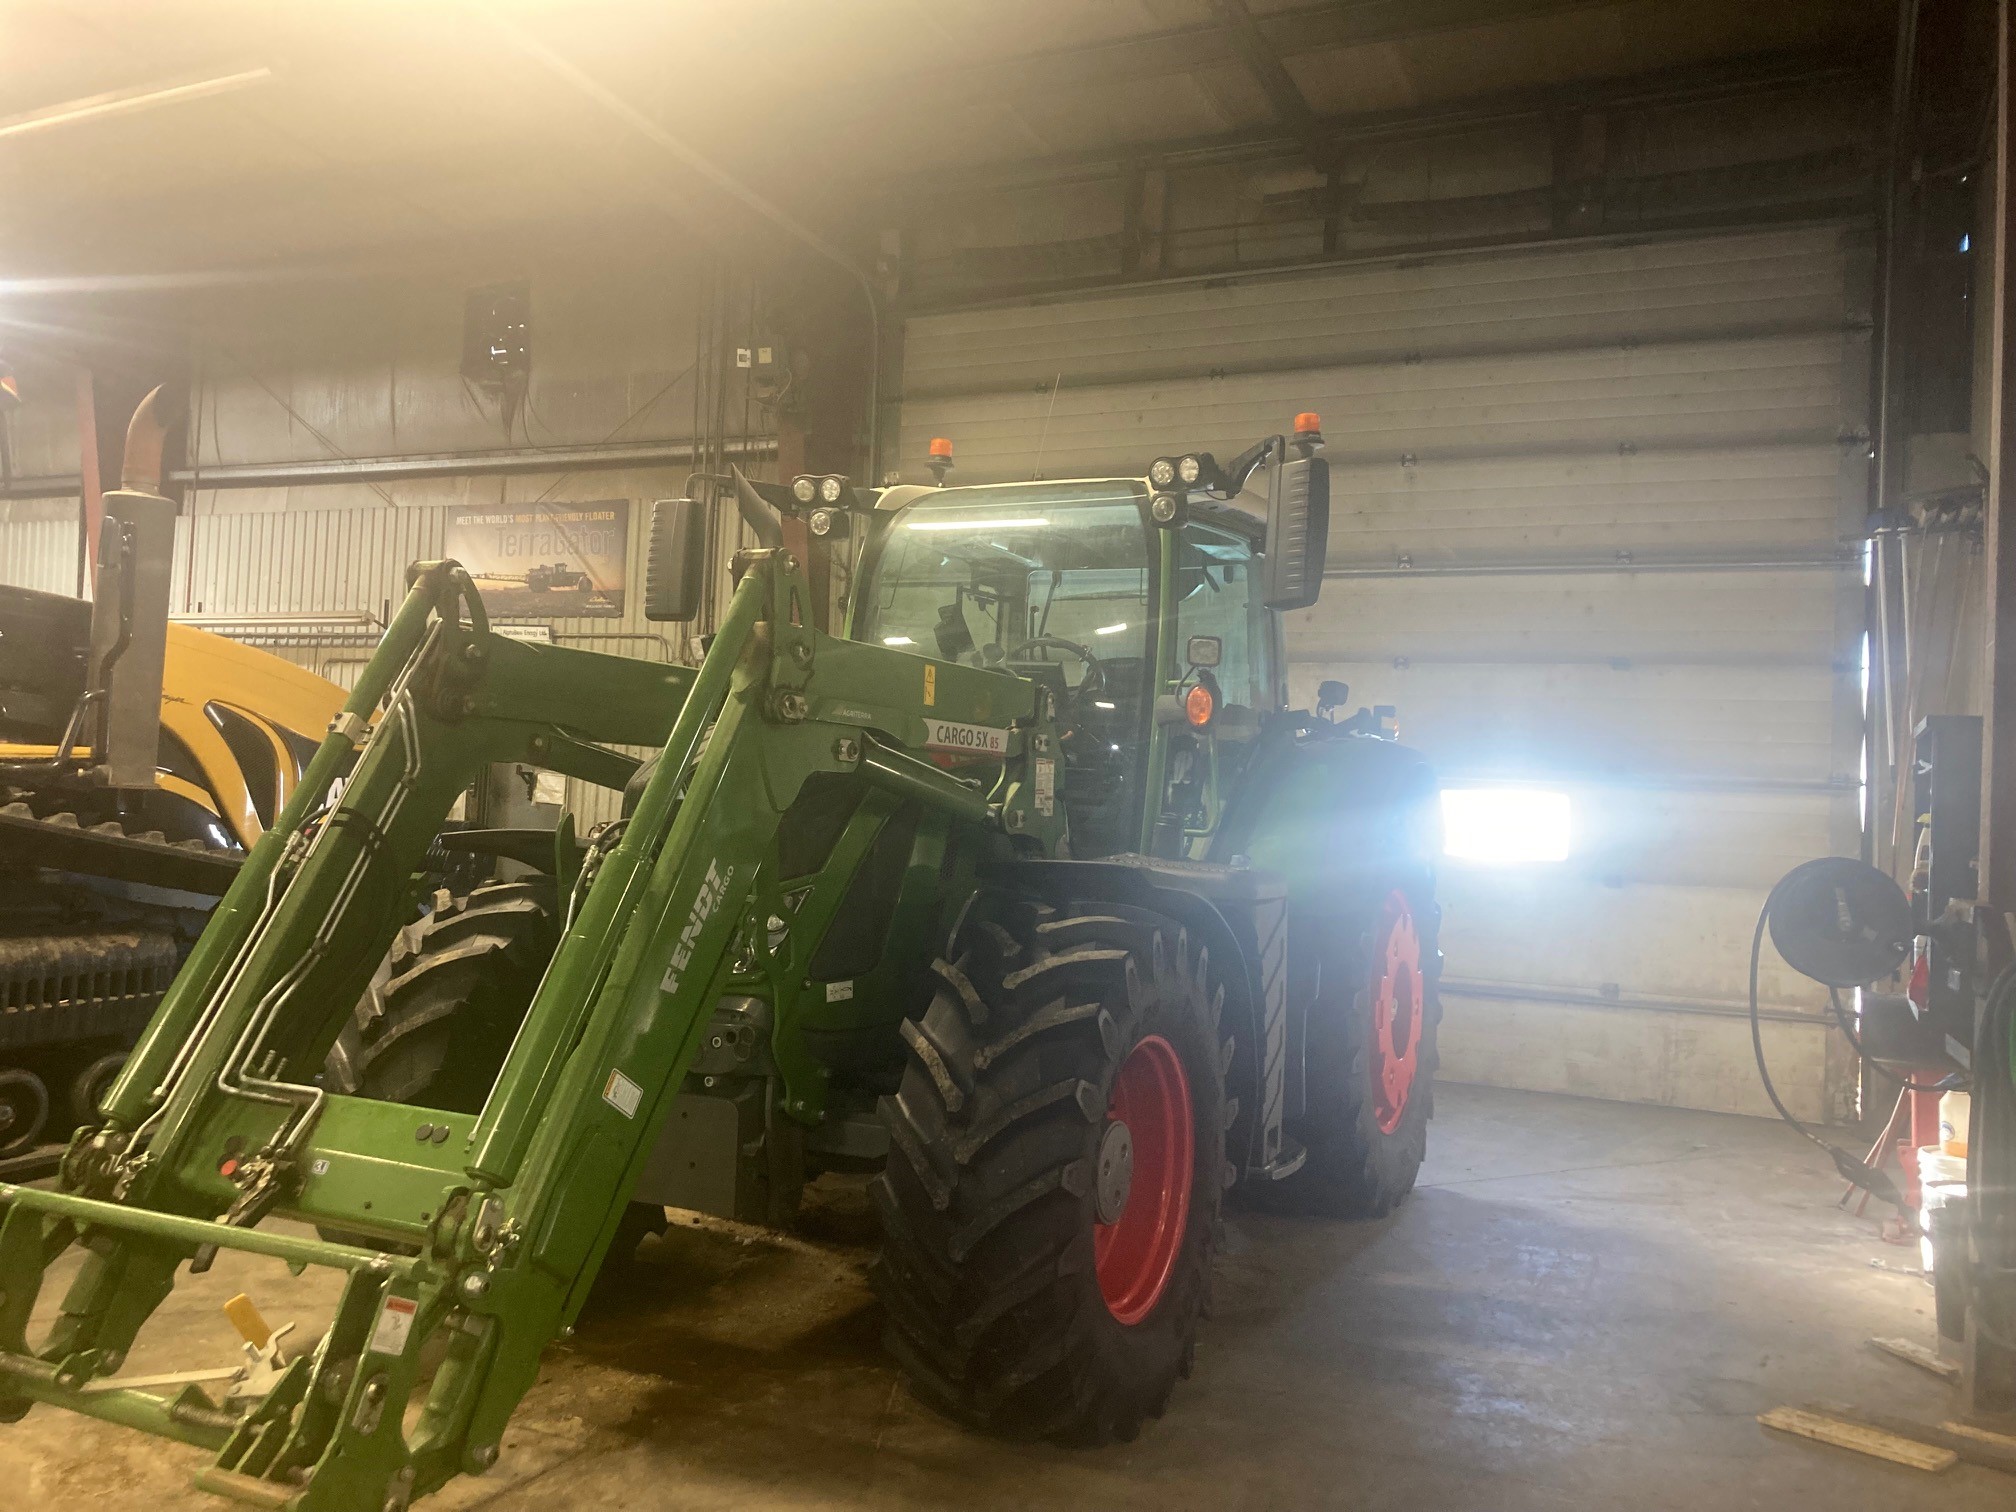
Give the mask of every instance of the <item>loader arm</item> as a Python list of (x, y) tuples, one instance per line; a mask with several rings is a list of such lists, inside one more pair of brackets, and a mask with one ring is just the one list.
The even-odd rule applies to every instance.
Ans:
[[(725, 981), (752, 902), (769, 907), (778, 823), (810, 776), (824, 772), (958, 816), (1004, 856), (1054, 853), (1062, 822), (1036, 769), (1056, 751), (1049, 698), (1023, 679), (830, 638), (814, 629), (801, 566), (784, 550), (751, 551), (710, 653), (697, 672), (492, 636), (469, 578), (453, 562), (427, 565), (279, 821), (259, 841), (106, 1102), (104, 1126), (77, 1136), (53, 1192), (0, 1186), (0, 1416), (49, 1403), (215, 1450), (200, 1485), (252, 1505), (330, 1512), (399, 1508), (459, 1473), (485, 1470), (545, 1347), (577, 1314)], [(663, 754), (627, 822), (591, 847), (593, 869), (485, 1106), (475, 1116), (328, 1094), (314, 1076), (412, 898), (412, 879), (449, 805), (487, 762), (514, 759), (606, 783), (629, 772), (610, 744), (661, 745)], [(116, 1372), (185, 1262), (199, 1276), (219, 1248), (337, 1269), (347, 1276), (331, 1327), (310, 1353), (281, 1360), (260, 1393), (220, 1403), (198, 1386), (120, 1388)], [(80, 1243), (88, 1250), (47, 1337), (30, 1340), (29, 1317), (54, 1258)], [(949, 723), (992, 747), (978, 782), (918, 758)], [(386, 1251), (258, 1226), (274, 1217), (385, 1243)], [(421, 1346), (438, 1333), (446, 1356), (423, 1384)], [(824, 900), (803, 918), (814, 937), (834, 916)], [(819, 882), (829, 901), (845, 876)]]

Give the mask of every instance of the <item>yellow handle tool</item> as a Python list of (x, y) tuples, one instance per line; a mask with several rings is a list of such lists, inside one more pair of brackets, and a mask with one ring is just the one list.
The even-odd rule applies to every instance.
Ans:
[(223, 1311), (240, 1336), (255, 1349), (263, 1351), (270, 1342), (273, 1332), (248, 1295), (238, 1294), (224, 1304)]

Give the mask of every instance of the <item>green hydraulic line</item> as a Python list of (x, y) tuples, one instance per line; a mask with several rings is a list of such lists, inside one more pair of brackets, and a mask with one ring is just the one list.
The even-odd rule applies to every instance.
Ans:
[[(351, 732), (364, 729), (381, 699), (424, 641), (430, 612), (440, 592), (442, 570), (424, 571), (416, 580), (359, 680), (273, 825), (256, 841), (239, 873), (175, 979), (169, 996), (179, 1002), (210, 1002), (265, 908), (269, 884), (285, 850), (357, 750)], [(109, 1091), (104, 1105), (113, 1123), (129, 1128), (146, 1118), (168, 1070), (190, 1037), (190, 1024), (182, 1013), (157, 1011)]]

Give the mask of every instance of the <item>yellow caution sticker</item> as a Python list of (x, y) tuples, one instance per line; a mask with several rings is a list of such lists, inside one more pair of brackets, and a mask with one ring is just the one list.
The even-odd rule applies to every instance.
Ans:
[(935, 706), (936, 682), (936, 664), (927, 661), (923, 668), (923, 702), (925, 706)]

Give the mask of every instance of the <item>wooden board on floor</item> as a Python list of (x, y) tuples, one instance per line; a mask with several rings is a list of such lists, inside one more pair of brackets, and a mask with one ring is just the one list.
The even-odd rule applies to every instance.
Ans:
[(1872, 1338), (1867, 1341), (1872, 1347), (1929, 1372), (1949, 1382), (1957, 1382), (1961, 1374), (1961, 1368), (1958, 1364), (1941, 1358), (1937, 1352), (1911, 1340), (1900, 1338)]
[(1940, 1425), (1941, 1431), (1946, 1434), (1975, 1443), (2016, 1460), (2016, 1436), (1996, 1432), (1958, 1421), (1947, 1421)]
[(1956, 1451), (1963, 1462), (2016, 1475), (2016, 1439), (1963, 1423), (1945, 1422), (1936, 1427), (1902, 1416), (1841, 1405), (1833, 1402), (1818, 1401), (1807, 1404), (1808, 1410), (1825, 1417), (1832, 1417)]
[(1779, 1407), (1759, 1415), (1758, 1422), (1766, 1427), (1932, 1473), (1945, 1472), (1960, 1461), (1955, 1450), (1937, 1447), (1866, 1425), (1795, 1408)]

